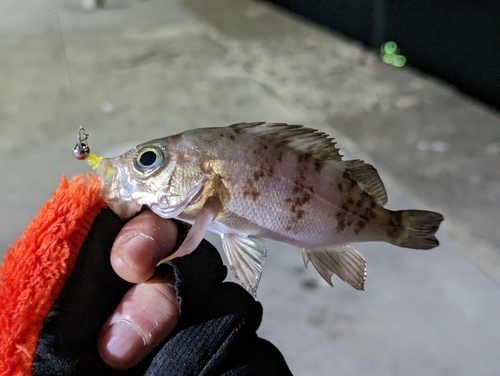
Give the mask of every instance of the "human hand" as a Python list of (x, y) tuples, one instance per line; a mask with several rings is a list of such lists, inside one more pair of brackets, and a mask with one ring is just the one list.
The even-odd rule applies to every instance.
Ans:
[[(161, 219), (146, 211), (125, 225), (110, 209), (104, 209), (96, 194), (99, 188), (98, 180), (86, 182), (81, 175), (68, 182), (63, 178), (58, 188), (4, 257), (0, 285), (0, 333), (3, 339), (0, 344), (0, 369), (2, 374), (63, 375), (107, 375), (148, 376), (197, 374), (216, 375), (227, 374), (290, 375), (289, 370), (280, 352), (271, 344), (255, 335), (262, 316), (262, 306), (240, 286), (224, 281), (227, 271), (217, 250), (205, 239), (194, 252), (155, 268), (156, 261), (164, 257), (182, 242), (188, 230), (186, 225)], [(139, 234), (147, 239), (133, 237)], [(156, 273), (164, 277), (152, 277)]]
[(175, 283), (173, 272), (169, 272), (164, 278), (157, 276), (153, 278), (157, 262), (173, 252), (178, 234), (177, 226), (173, 221), (160, 218), (150, 211), (146, 211), (131, 220), (121, 229), (114, 242), (111, 252), (111, 264), (114, 270), (120, 277), (129, 282), (136, 283), (125, 295), (113, 313), (102, 327), (99, 342), (99, 351), (102, 358), (107, 364), (116, 369), (126, 369), (132, 367), (145, 357), (171, 333), (178, 321), (179, 307), (174, 287)]

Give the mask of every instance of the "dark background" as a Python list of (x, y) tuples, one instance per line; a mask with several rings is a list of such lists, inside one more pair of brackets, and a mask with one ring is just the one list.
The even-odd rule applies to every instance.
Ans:
[(396, 42), (402, 55), (406, 56), (408, 64), (427, 73), (449, 82), (465, 93), (500, 110), (500, 0), (440, 0), (418, 1), (377, 0), (274, 0), (272, 2), (354, 39), (358, 40), (369, 46), (379, 49), (381, 44), (390, 40)]

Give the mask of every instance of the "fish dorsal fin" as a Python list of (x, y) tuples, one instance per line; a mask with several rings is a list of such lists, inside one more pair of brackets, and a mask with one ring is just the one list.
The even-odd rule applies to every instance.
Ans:
[(274, 143), (279, 143), (287, 145), (298, 152), (311, 157), (317, 160), (328, 160), (341, 161), (342, 157), (333, 139), (326, 134), (315, 129), (305, 127), (301, 125), (296, 125), (281, 123), (273, 123), (258, 122), (254, 123), (242, 123), (234, 124), (229, 127), (238, 133), (242, 132), (268, 139)]
[(347, 161), (335, 162), (334, 164), (336, 168), (343, 172), (347, 172), (350, 178), (354, 180), (362, 190), (369, 194), (378, 204), (383, 205), (387, 204), (388, 200), (387, 194), (384, 186), (376, 170), (372, 165), (368, 164), (361, 160), (351, 160)]
[(262, 273), (264, 269), (264, 264), (267, 252), (267, 248), (265, 242), (262, 238), (258, 237), (226, 233), (221, 235), (223, 248), (233, 274), (236, 278), (240, 280), (245, 289), (255, 296)]
[(333, 287), (331, 280), (331, 276), (335, 274), (344, 281), (348, 283), (355, 288), (359, 290), (364, 290), (364, 284), (366, 276), (366, 263), (364, 257), (355, 249), (347, 244), (330, 247), (324, 247), (313, 249), (303, 249), (302, 253), (305, 266), (307, 267), (308, 262), (310, 261), (325, 281)]

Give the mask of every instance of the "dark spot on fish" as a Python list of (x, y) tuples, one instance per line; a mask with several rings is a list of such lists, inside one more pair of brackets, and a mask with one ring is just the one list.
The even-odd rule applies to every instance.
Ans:
[(346, 222), (347, 226), (349, 226), (353, 223), (349, 220), (347, 220), (347, 224)]
[(278, 153), (277, 159), (280, 163), (282, 160), (283, 155), (283, 151), (281, 148)]
[(368, 216), (364, 215), (360, 215), (359, 217), (365, 221), (368, 221), (369, 220)]
[(300, 205), (303, 205), (309, 201), (311, 197), (306, 191), (301, 198), (300, 203)]
[(295, 217), (294, 222), (295, 222), (303, 218), (305, 212), (302, 208), (305, 203), (310, 200), (310, 195), (307, 194), (301, 197), (287, 198), (286, 197), (285, 201), (287, 204), (291, 204), (290, 211), (295, 214)]
[(253, 154), (257, 154), (257, 150), (253, 150)]
[(339, 191), (342, 191), (343, 189), (343, 185), (340, 181), (337, 186)]
[(370, 206), (373, 210), (376, 206), (376, 202), (373, 200), (372, 199)]
[(268, 146), (267, 145), (263, 145), (264, 150), (267, 150), (268, 148)]
[(312, 154), (308, 152), (309, 153), (305, 153), (304, 156), (305, 163), (306, 162), (308, 162), (312, 156)]
[(224, 137), (224, 134), (222, 133), (220, 133), (220, 137)]
[(387, 223), (387, 231), (386, 233), (387, 237), (388, 237), (393, 239), (398, 237), (401, 231), (402, 223), (402, 217), (401, 212), (396, 211), (391, 213), (391, 219), (390, 217)]
[(365, 212), (366, 216), (373, 219), (376, 218), (376, 214), (375, 213), (372, 209), (373, 208), (365, 208)]
[(292, 227), (289, 223), (285, 228), (286, 231), (290, 231), (292, 228)]
[(237, 134), (239, 134), (241, 130), (240, 128), (233, 128), (233, 131)]
[(340, 212), (337, 212), (335, 216), (338, 221), (341, 217), (342, 217), (343, 213), (339, 211)]
[(235, 136), (232, 134), (229, 136), (231, 140), (235, 140)]
[(251, 179), (248, 179), (246, 183), (243, 187), (243, 196), (246, 197), (251, 197), (254, 202), (260, 194), (254, 185)]
[(274, 173), (274, 167), (275, 166), (271, 165), (268, 167), (264, 166), (266, 165), (261, 165), (261, 167), (257, 169), (256, 170), (254, 173), (254, 177), (255, 181), (258, 181), (261, 177), (265, 176), (272, 177)]
[(356, 206), (359, 208), (361, 208), (363, 204), (363, 198), (359, 199), (356, 203)]
[(337, 230), (339, 232), (344, 231), (345, 227), (345, 225), (344, 220), (339, 220), (337, 223), (336, 231)]
[(356, 236), (359, 232), (359, 229), (355, 228), (357, 229), (354, 229), (354, 233)]
[(306, 169), (307, 171), (307, 166), (299, 166), (297, 170), (298, 174), (298, 179), (302, 180), (300, 181), (304, 181), (306, 180), (305, 173)]
[(350, 197), (349, 196), (346, 200), (347, 203), (349, 204), (353, 204), (353, 199)]
[(360, 221), (358, 222), (358, 226), (360, 229), (364, 229), (366, 224), (364, 221)]
[(262, 170), (258, 170), (254, 172), (254, 178), (255, 182), (258, 182), (260, 178), (264, 176), (264, 174)]
[(274, 166), (272, 165), (270, 165), (269, 168), (265, 169), (264, 171), (266, 172), (267, 176), (272, 177), (274, 174)]
[(350, 208), (346, 205), (348, 204), (343, 203), (341, 207), (342, 210), (347, 212), (349, 209)]
[(344, 171), (342, 175), (343, 178), (347, 180), (351, 180), (350, 175), (347, 171)]
[(319, 161), (316, 161), (315, 164), (315, 170), (316, 172), (320, 172), (323, 166), (323, 162)]

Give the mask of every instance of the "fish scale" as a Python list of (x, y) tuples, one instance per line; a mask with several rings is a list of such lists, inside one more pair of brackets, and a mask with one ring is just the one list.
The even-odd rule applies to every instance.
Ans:
[(301, 247), (305, 263), (311, 262), (329, 284), (334, 273), (357, 289), (363, 289), (366, 272), (366, 264), (363, 256), (347, 243), (354, 242), (383, 241), (407, 248), (430, 249), (439, 244), (434, 235), (443, 219), (442, 214), (420, 210), (391, 211), (384, 208), (387, 198), (384, 186), (375, 168), (361, 160), (343, 160), (333, 140), (324, 133), (298, 125), (263, 123), (239, 123), (228, 127), (195, 129), (176, 135), (140, 144), (120, 157), (103, 159), (99, 168), (101, 180), (101, 196), (122, 219), (131, 216), (145, 206), (164, 218), (177, 218), (193, 225), (184, 242), (175, 253), (161, 262), (190, 253), (196, 248), (207, 230), (220, 234), (224, 250), (232, 271), (246, 289), (255, 295), (263, 269), (267, 251), (264, 239), (271, 239)]

